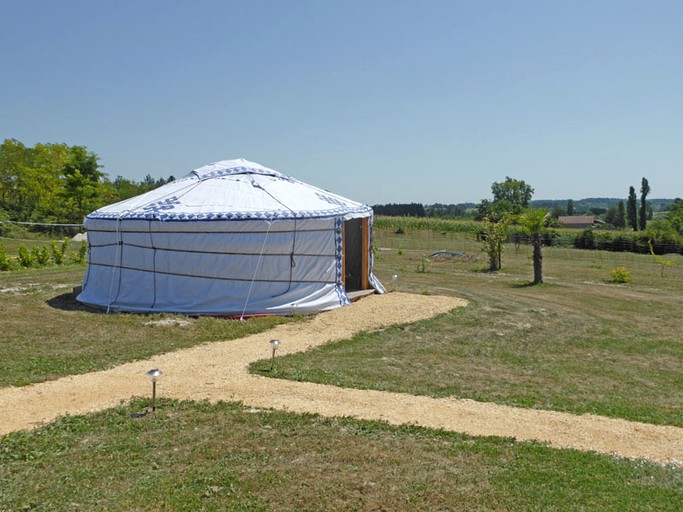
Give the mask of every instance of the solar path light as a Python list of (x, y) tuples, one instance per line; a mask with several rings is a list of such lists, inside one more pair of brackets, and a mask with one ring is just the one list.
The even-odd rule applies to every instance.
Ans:
[(152, 412), (154, 412), (156, 408), (156, 385), (157, 381), (163, 374), (162, 370), (156, 369), (152, 369), (147, 372), (147, 374), (150, 378), (152, 382)]
[(270, 344), (272, 348), (271, 367), (271, 371), (273, 370), (274, 366), (275, 358), (275, 354), (278, 347), (280, 346), (281, 342), (278, 340), (273, 339), (269, 341)]

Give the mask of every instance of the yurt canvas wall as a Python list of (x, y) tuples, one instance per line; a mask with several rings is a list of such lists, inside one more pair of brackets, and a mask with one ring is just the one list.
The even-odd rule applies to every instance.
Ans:
[(240, 159), (220, 162), (195, 170), (186, 177), (134, 198), (97, 210), (86, 217), (84, 224), (88, 231), (88, 264), (79, 301), (114, 311), (165, 312), (219, 315), (285, 314), (307, 314), (349, 304), (347, 291), (367, 289), (384, 290), (372, 273), (372, 210), (367, 206), (306, 184), (261, 165)]

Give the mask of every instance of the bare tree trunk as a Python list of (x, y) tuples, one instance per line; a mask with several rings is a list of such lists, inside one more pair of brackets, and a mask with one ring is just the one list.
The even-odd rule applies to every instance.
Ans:
[(533, 235), (533, 256), (534, 276), (533, 285), (543, 283), (542, 272), (542, 262), (543, 258), (542, 251), (542, 239), (540, 235)]
[(495, 271), (499, 270), (500, 266), (499, 265), (499, 254), (490, 254), (489, 257), (489, 261), (490, 265), (489, 267), (489, 271)]

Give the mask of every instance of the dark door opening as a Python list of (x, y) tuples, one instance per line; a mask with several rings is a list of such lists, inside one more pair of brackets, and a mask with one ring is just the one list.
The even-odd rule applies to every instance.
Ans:
[(350, 292), (369, 289), (368, 269), (368, 227), (369, 223), (367, 218), (349, 220), (344, 222), (343, 240), (344, 254), (344, 281), (345, 291)]

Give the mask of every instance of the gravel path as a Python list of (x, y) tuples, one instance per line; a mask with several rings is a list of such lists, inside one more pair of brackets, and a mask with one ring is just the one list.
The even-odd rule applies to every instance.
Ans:
[(165, 375), (158, 385), (160, 396), (182, 399), (218, 401), (238, 400), (251, 407), (280, 409), (300, 413), (307, 412), (330, 416), (348, 416), (397, 424), (406, 423), (482, 436), (499, 436), (544, 442), (553, 447), (586, 450), (632, 458), (643, 458), (664, 463), (683, 464), (683, 428), (652, 425), (586, 414), (580, 416), (557, 412), (526, 409), (452, 398), (440, 399), (397, 393), (337, 388), (333, 386), (280, 380), (249, 374), (247, 368), (250, 362), (270, 357), (269, 339), (282, 340), (278, 356), (305, 350), (332, 341), (348, 338), (358, 332), (378, 329), (392, 324), (419, 321), (467, 304), (458, 298), (391, 293), (364, 298), (353, 305), (317, 315), (305, 323), (281, 325), (267, 332), (232, 341), (211, 343), (185, 350), (160, 355), (145, 361), (130, 363), (109, 370), (74, 376), (24, 387), (0, 389), (0, 435), (22, 429), (35, 428), (66, 414), (81, 414), (108, 408), (149, 392), (149, 383), (144, 372), (155, 367), (162, 369)]

